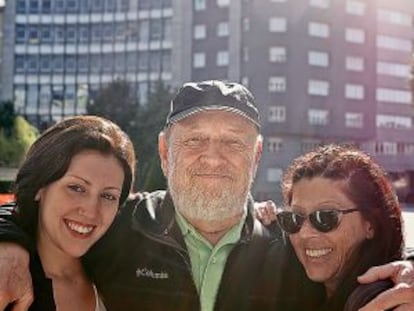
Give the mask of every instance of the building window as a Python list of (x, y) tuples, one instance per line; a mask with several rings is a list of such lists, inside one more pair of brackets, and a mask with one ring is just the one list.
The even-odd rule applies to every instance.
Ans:
[(378, 35), (376, 41), (377, 47), (386, 49), (402, 51), (407, 52), (411, 52), (412, 50), (412, 44), (411, 40), (394, 37), (382, 35)]
[(410, 66), (406, 64), (404, 64), (385, 62), (379, 61), (376, 68), (377, 74), (380, 74), (404, 78), (408, 79), (410, 75)]
[(249, 60), (249, 47), (245, 46), (244, 45), (242, 52), (243, 50), (243, 60), (244, 62), (248, 62)]
[(77, 65), (77, 71), (81, 73), (89, 71), (88, 70), (88, 55), (80, 55), (82, 56), (78, 56)]
[(51, 13), (51, 0), (43, 0), (41, 4), (41, 9), (42, 13), (47, 14)]
[(375, 147), (375, 152), (376, 154), (391, 155), (396, 155), (397, 153), (397, 142), (376, 142)]
[(267, 140), (267, 150), (272, 153), (276, 153), (282, 151), (283, 147), (283, 139), (278, 137), (268, 137)]
[(77, 38), (76, 39), (77, 33), (76, 28), (73, 26), (68, 26), (66, 30), (66, 41), (71, 43), (76, 42)]
[(35, 26), (29, 26), (28, 33), (28, 43), (31, 44), (38, 44), (39, 42), (39, 31), (37, 27)]
[(309, 5), (315, 7), (325, 9), (329, 8), (330, 4), (330, 0), (309, 0)]
[(403, 116), (385, 115), (377, 115), (376, 118), (376, 124), (377, 128), (401, 129), (411, 129), (412, 127), (412, 118)]
[(18, 0), (16, 4), (16, 12), (19, 14), (25, 14), (26, 12), (26, 1), (24, 0)]
[(48, 55), (42, 55), (40, 58), (40, 71), (43, 73), (47, 73), (51, 71), (52, 67), (51, 61), (51, 57)]
[(248, 17), (244, 17), (242, 21), (242, 24), (243, 32), (246, 32), (250, 30), (250, 19)]
[(308, 94), (311, 95), (328, 96), (329, 94), (329, 83), (328, 81), (318, 80), (309, 80), (308, 83)]
[(26, 29), (24, 25), (17, 25), (16, 28), (16, 42), (19, 43), (25, 43), (26, 41)]
[(199, 52), (198, 53), (194, 53), (193, 58), (193, 67), (196, 68), (201, 68), (205, 67), (206, 63), (206, 57), (205, 53)]
[(329, 111), (320, 109), (311, 109), (309, 110), (308, 111), (308, 121), (310, 125), (320, 125), (324, 126), (328, 124), (329, 122), (329, 118), (328, 120), (329, 115)]
[(363, 126), (363, 114), (361, 113), (353, 113), (349, 112), (345, 114), (345, 126), (349, 128), (362, 128)]
[(227, 66), (229, 63), (229, 55), (228, 51), (218, 51), (217, 54), (216, 58), (216, 62), (217, 66)]
[(225, 37), (229, 35), (229, 26), (228, 22), (222, 22), (217, 25), (217, 36), (220, 37)]
[(16, 55), (15, 58), (15, 72), (18, 73), (24, 73), (25, 71), (25, 57), (22, 55)]
[(346, 28), (345, 36), (345, 40), (348, 42), (357, 43), (364, 43), (365, 41), (365, 31), (361, 29), (353, 28)]
[(42, 43), (50, 43), (52, 40), (52, 30), (50, 26), (42, 26), (40, 32), (40, 39)]
[(378, 21), (385, 22), (389, 23), (403, 26), (412, 27), (413, 25), (413, 16), (410, 14), (382, 8), (379, 8), (377, 13), (377, 17)]
[[(152, 19), (150, 25), (150, 40), (153, 41), (157, 41), (161, 39), (162, 33), (162, 28), (161, 19)], [(120, 34), (124, 35), (124, 29), (121, 30), (123, 30)], [(119, 32), (118, 35), (119, 37)]]
[(270, 182), (280, 182), (283, 174), (283, 170), (279, 168), (268, 168), (267, 171), (267, 181)]
[(306, 153), (312, 150), (317, 148), (317, 147), (321, 146), (322, 142), (319, 140), (307, 139), (301, 142), (301, 151), (302, 153)]
[(308, 64), (311, 65), (316, 66), (325, 67), (329, 66), (329, 57), (328, 53), (324, 52), (313, 51), (309, 51), (308, 54)]
[(386, 88), (377, 88), (376, 93), (376, 97), (377, 101), (405, 104), (411, 104), (412, 100), (411, 92), (403, 90), (392, 89)]
[(64, 67), (64, 63), (63, 56), (61, 55), (55, 55), (53, 58), (53, 71), (57, 73), (63, 72)]
[(70, 13), (76, 13), (78, 9), (78, 1), (76, 0), (67, 0), (67, 12)]
[(230, 0), (217, 0), (217, 5), (220, 7), (228, 7), (230, 3)]
[(34, 14), (39, 13), (39, 1), (37, 0), (29, 0), (29, 13)]
[(364, 99), (364, 87), (363, 85), (351, 84), (346, 84), (345, 87), (345, 98), (349, 99), (353, 99), (360, 100)]
[(352, 0), (348, 0), (346, 3), (346, 12), (349, 14), (353, 15), (357, 15), (361, 16), (365, 14), (366, 6), (366, 5), (364, 2)]
[(27, 59), (28, 64), (27, 65), (27, 69), (29, 73), (34, 73), (38, 71), (38, 59), (37, 55), (29, 55)]
[(362, 57), (348, 56), (346, 58), (346, 63), (345, 65), (347, 70), (354, 71), (363, 71), (364, 69), (364, 60)]
[(268, 91), (271, 92), (285, 92), (286, 90), (286, 77), (274, 76), (273, 77), (269, 77), (268, 84)]
[(286, 32), (287, 30), (287, 22), (286, 18), (282, 17), (273, 17), (269, 19), (269, 31), (272, 32)]
[(206, 8), (206, 0), (194, 0), (194, 10), (197, 11), (205, 10)]
[(278, 123), (282, 123), (286, 121), (286, 107), (284, 106), (270, 106), (269, 109), (268, 120), (269, 122)]
[(249, 80), (248, 76), (243, 76), (241, 79), (241, 84), (245, 86), (245, 87), (249, 87)]
[(314, 22), (310, 22), (308, 25), (308, 34), (311, 36), (316, 37), (325, 38), (329, 37), (330, 33), (330, 29), (329, 25), (322, 23)]
[(272, 62), (285, 62), (287, 57), (286, 47), (276, 46), (274, 46), (269, 48), (269, 61)]

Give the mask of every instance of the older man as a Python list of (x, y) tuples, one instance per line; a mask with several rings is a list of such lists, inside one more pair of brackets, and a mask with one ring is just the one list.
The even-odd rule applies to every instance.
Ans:
[[(253, 203), (249, 193), (262, 150), (259, 115), (252, 96), (247, 89), (236, 83), (226, 83), (219, 81), (205, 81), (198, 83), (188, 83), (183, 86), (173, 100), (164, 131), (159, 135), (159, 152), (163, 171), (168, 181), (168, 191), (140, 195), (123, 208), (108, 234), (89, 253), (85, 262), (109, 310), (211, 311), (216, 310), (310, 310), (321, 290), (305, 279), (299, 264), (281, 238), (270, 236), (266, 230), (252, 215)], [(412, 301), (412, 288), (405, 290), (397, 289), (399, 296), (382, 300), (368, 310), (374, 310), (377, 305), (390, 305)], [(20, 292), (5, 282), (0, 281), (0, 305), (19, 296)], [(22, 241), (12, 224), (5, 222), (0, 227), (0, 236), (4, 240)], [(10, 252), (0, 253), (0, 267), (11, 266), (10, 261), (3, 258), (11, 254), (22, 253), (18, 247), (7, 245)], [(0, 272), (0, 279), (10, 279), (11, 271)], [(19, 267), (15, 272), (24, 274)]]

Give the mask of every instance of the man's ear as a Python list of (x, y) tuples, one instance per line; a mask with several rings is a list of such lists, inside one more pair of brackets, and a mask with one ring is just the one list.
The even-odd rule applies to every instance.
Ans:
[(257, 171), (262, 154), (263, 150), (263, 139), (261, 135), (260, 134), (257, 138), (256, 143), (254, 156), (254, 160), (253, 177), (257, 176), (256, 175)]
[(163, 131), (159, 133), (158, 140), (158, 149), (161, 165), (161, 166), (164, 176), (168, 176), (168, 143), (166, 139), (166, 136), (164, 131)]

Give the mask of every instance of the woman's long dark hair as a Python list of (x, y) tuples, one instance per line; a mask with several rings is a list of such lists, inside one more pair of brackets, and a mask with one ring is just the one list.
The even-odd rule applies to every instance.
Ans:
[(18, 210), (18, 220), (24, 230), (35, 239), (38, 220), (38, 205), (34, 198), (40, 189), (61, 178), (66, 172), (73, 157), (84, 150), (95, 150), (107, 155), (113, 155), (120, 163), (124, 172), (124, 179), (120, 199), (121, 205), (129, 195), (133, 183), (135, 168), (135, 155), (132, 143), (127, 135), (113, 122), (97, 116), (76, 116), (64, 120), (49, 128), (36, 140), (29, 150), (27, 155), (18, 172), (15, 184), (15, 193)]

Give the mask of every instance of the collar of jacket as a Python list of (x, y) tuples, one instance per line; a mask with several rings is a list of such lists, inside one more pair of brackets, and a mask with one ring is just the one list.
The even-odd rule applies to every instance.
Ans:
[[(160, 240), (164, 242), (177, 244), (182, 247), (184, 246), (183, 238), (179, 228), (175, 220), (175, 208), (171, 197), (168, 191), (157, 191), (143, 194), (141, 200), (135, 204), (132, 214), (132, 229), (139, 231), (150, 238)], [(248, 210), (246, 220), (242, 230), (240, 243), (247, 243), (256, 236), (262, 237), (269, 236), (268, 232), (258, 220), (254, 218), (253, 213), (254, 203), (250, 193), (247, 204)]]

